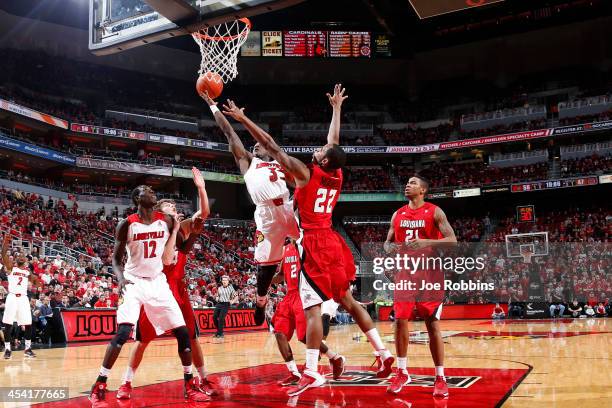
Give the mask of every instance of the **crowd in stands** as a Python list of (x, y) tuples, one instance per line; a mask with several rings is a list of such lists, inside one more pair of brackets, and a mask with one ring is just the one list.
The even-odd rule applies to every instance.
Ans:
[[(495, 167), (480, 161), (479, 162), (461, 163), (435, 163), (430, 166), (423, 169), (419, 173), (428, 178), (432, 189), (444, 187), (467, 187), (472, 186), (523, 181), (548, 179), (548, 163), (544, 162), (521, 166), (501, 167)], [(413, 169), (399, 166), (397, 169), (398, 178), (403, 181), (406, 180), (415, 173)]]
[(600, 155), (594, 153), (593, 155), (581, 158), (564, 160), (561, 163), (561, 173), (562, 177), (566, 177), (595, 174), (608, 174), (612, 172), (612, 154)]
[(390, 176), (390, 172), (388, 169), (379, 167), (348, 167), (343, 170), (344, 179), (342, 187), (344, 191), (393, 191), (394, 189), (393, 183)]

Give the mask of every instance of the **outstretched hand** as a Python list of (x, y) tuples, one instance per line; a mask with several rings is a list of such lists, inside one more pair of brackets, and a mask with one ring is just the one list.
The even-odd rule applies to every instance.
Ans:
[(199, 95), (209, 106), (212, 106), (218, 104), (209, 96), (207, 91), (204, 92), (200, 92)]
[(344, 95), (345, 91), (345, 87), (344, 89), (341, 84), (336, 84), (334, 88), (334, 92), (332, 96), (328, 93), (326, 94), (330, 103), (330, 104), (333, 108), (337, 108), (341, 107), (341, 106), (344, 101), (344, 100), (348, 98), (348, 95)]
[(200, 170), (195, 167), (192, 167), (192, 171), (193, 179), (195, 186), (199, 189), (204, 189), (205, 187), (205, 182), (204, 178), (201, 173)]
[(173, 232), (178, 232), (181, 226), (182, 225), (180, 225), (184, 218), (184, 215), (182, 214), (177, 213), (173, 215), (174, 222), (173, 227)]
[(223, 113), (228, 116), (232, 117), (235, 120), (241, 122), (246, 116), (244, 113), (244, 108), (241, 108), (236, 105), (234, 101), (228, 99), (226, 104), (223, 105)]

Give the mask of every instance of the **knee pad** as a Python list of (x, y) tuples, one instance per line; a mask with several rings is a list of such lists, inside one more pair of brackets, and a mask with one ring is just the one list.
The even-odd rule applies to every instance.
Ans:
[(130, 336), (132, 329), (132, 325), (126, 324), (120, 324), (116, 334), (111, 341), (111, 344), (113, 347), (120, 348), (126, 343)]
[(257, 271), (257, 294), (260, 296), (266, 296), (267, 293), (277, 269), (277, 265), (266, 265), (264, 266), (260, 266)]
[(187, 351), (191, 351), (191, 342), (189, 338), (189, 334), (188, 330), (186, 326), (182, 326), (172, 330), (177, 340), (178, 347), (179, 353), (185, 352)]
[(322, 316), (323, 330), (323, 335), (326, 336), (329, 334), (330, 326), (330, 319), (331, 321), (330, 315), (326, 314), (323, 314)]

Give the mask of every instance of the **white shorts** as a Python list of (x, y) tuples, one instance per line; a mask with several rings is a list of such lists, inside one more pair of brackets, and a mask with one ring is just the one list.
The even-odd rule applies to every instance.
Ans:
[(282, 205), (276, 206), (272, 204), (268, 205), (258, 205), (255, 211), (254, 216), (257, 229), (255, 234), (256, 244), (254, 258), (257, 263), (261, 265), (272, 265), (280, 263), (286, 238), (289, 237), (296, 239), (299, 237), (299, 231), (293, 208), (293, 201), (288, 201)]
[(321, 315), (326, 314), (330, 316), (330, 318), (336, 317), (336, 313), (339, 306), (340, 305), (333, 300), (334, 299), (329, 299), (321, 304)]
[(19, 325), (32, 325), (32, 313), (30, 307), (28, 296), (25, 293), (20, 296), (10, 293), (9, 293), (6, 298), (4, 315), (3, 316), (2, 323), (12, 325), (15, 321)]
[(134, 283), (127, 285), (123, 295), (123, 303), (118, 307), (117, 314), (117, 323), (122, 324), (127, 323), (135, 327), (139, 319), (141, 306), (144, 306), (147, 317), (156, 331), (156, 335), (160, 335), (169, 330), (186, 325), (181, 310), (168, 285), (165, 274), (161, 273), (158, 277), (150, 279), (140, 278), (127, 273), (124, 278)]

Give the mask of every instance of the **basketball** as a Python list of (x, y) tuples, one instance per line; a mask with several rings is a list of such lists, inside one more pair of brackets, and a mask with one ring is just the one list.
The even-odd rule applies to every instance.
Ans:
[(207, 92), (209, 96), (213, 99), (218, 98), (221, 94), (223, 90), (223, 82), (221, 76), (218, 74), (210, 71), (205, 74), (200, 75), (196, 83), (196, 89), (199, 94)]

